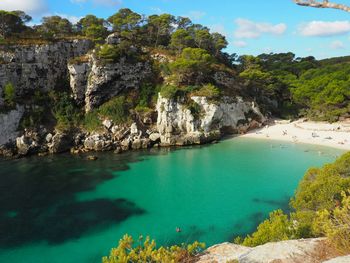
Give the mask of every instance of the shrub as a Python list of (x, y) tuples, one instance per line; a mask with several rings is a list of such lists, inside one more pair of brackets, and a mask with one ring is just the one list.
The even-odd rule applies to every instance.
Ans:
[(194, 91), (192, 95), (197, 96), (201, 96), (206, 97), (210, 99), (214, 99), (219, 97), (220, 95), (220, 90), (215, 86), (211, 84), (207, 84), (203, 86), (199, 89), (200, 90)]
[[(345, 192), (342, 192), (342, 203), (333, 211), (325, 210), (317, 212), (317, 219), (315, 220), (314, 227), (316, 230), (325, 235), (329, 238), (331, 244), (337, 249), (341, 252), (347, 254), (350, 252), (350, 196), (347, 196)], [(346, 192), (350, 194), (350, 191)]]
[(118, 96), (105, 103), (99, 107), (98, 112), (99, 115), (111, 119), (115, 123), (122, 123), (128, 121), (129, 117), (129, 107), (127, 103), (126, 98), (123, 96)]
[(98, 56), (103, 62), (108, 63), (112, 63), (116, 61), (121, 57), (121, 53), (118, 47), (118, 46), (106, 44), (105, 44), (101, 46), (98, 52)]
[(173, 263), (182, 262), (189, 262), (205, 248), (205, 244), (203, 243), (195, 242), (189, 245), (182, 244), (181, 246), (163, 247), (156, 248), (156, 243), (148, 237), (143, 241), (143, 239), (141, 236), (138, 241), (139, 245), (135, 246), (135, 243), (132, 237), (126, 234), (119, 242), (118, 247), (112, 249), (108, 257), (103, 257), (102, 262), (105, 263), (138, 262), (152, 262), (156, 263), (175, 262)]
[(4, 87), (4, 99), (5, 103), (9, 106), (13, 106), (15, 103), (15, 99), (16, 95), (15, 92), (15, 88), (13, 84), (11, 83), (7, 83)]
[(84, 117), (84, 122), (83, 124), (85, 129), (89, 131), (94, 131), (99, 129), (100, 127), (101, 129), (101, 120), (99, 119), (98, 112), (96, 111), (92, 111), (87, 113), (86, 113)]
[(170, 99), (175, 99), (180, 95), (181, 89), (181, 88), (171, 85), (163, 85), (160, 90), (160, 93), (162, 97)]
[(265, 243), (283, 240), (287, 240), (291, 237), (290, 228), (290, 222), (287, 215), (284, 214), (282, 210), (278, 210), (271, 213), (269, 219), (267, 219), (258, 226), (257, 231), (252, 234), (247, 236), (243, 241), (242, 244), (246, 246), (256, 246), (261, 245)]
[(52, 93), (51, 95), (54, 102), (53, 105), (52, 112), (57, 122), (56, 124), (56, 128), (63, 130), (78, 126), (79, 126), (81, 117), (81, 114), (72, 97), (66, 92), (62, 92), (64, 93)]

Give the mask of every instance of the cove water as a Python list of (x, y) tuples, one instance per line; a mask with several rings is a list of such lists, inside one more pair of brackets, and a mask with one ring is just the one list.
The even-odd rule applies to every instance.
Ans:
[[(0, 160), (0, 262), (33, 263), (90, 263), (101, 262), (101, 257), (108, 254), (111, 248), (117, 245), (119, 239), (126, 233), (133, 235), (136, 240), (139, 235), (149, 235), (156, 240), (158, 245), (169, 245), (197, 240), (204, 242), (209, 246), (219, 242), (232, 241), (234, 236), (250, 233), (272, 210), (280, 208), (287, 210), (289, 200), (307, 169), (312, 166), (321, 166), (336, 159), (343, 151), (329, 148), (301, 144), (296, 145), (283, 142), (238, 138), (233, 138), (214, 145), (176, 149), (165, 149), (142, 152), (132, 152), (119, 155), (108, 153), (98, 154), (98, 161), (88, 161), (83, 157), (67, 155), (61, 155), (45, 157), (32, 157), (16, 160)], [(176, 232), (177, 227), (181, 228), (181, 233)]]

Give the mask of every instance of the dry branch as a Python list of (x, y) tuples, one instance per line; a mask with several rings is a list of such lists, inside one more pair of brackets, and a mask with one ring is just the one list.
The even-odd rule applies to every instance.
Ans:
[(342, 4), (334, 3), (330, 2), (327, 0), (320, 1), (314, 0), (293, 0), (295, 3), (301, 6), (305, 6), (319, 8), (329, 8), (342, 10), (348, 12), (350, 12), (350, 6), (349, 6)]

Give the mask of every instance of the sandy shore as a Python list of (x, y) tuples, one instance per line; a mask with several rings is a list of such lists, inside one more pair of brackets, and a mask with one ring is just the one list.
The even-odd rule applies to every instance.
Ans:
[(327, 123), (325, 122), (313, 122), (300, 120), (292, 122), (279, 120), (275, 120), (261, 129), (253, 130), (246, 134), (242, 135), (242, 137), (262, 139), (287, 141), (290, 142), (312, 144), (326, 146), (346, 150), (350, 150), (350, 122)]

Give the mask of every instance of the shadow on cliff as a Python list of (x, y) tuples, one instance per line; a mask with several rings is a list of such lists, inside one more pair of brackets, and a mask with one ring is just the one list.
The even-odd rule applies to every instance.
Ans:
[(98, 199), (86, 201), (77, 200), (76, 193), (94, 190), (101, 182), (115, 178), (120, 171), (129, 169), (130, 162), (142, 161), (142, 155), (134, 153), (124, 155), (106, 154), (98, 154), (99, 160), (91, 162), (79, 156), (61, 155), (40, 158), (36, 157), (7, 161), (0, 161), (0, 247), (7, 247), (23, 245), (28, 243), (45, 241), (49, 243), (60, 243), (99, 231), (109, 226), (117, 224), (133, 216), (145, 213), (143, 209), (125, 199)]

